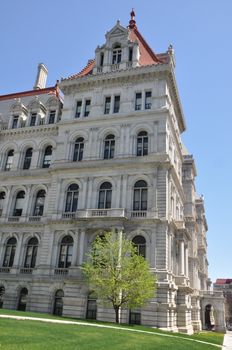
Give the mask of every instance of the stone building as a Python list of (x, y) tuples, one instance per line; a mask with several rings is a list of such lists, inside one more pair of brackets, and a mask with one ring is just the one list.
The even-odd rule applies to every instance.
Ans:
[(180, 138), (186, 127), (175, 77), (175, 56), (171, 45), (165, 53), (155, 54), (137, 28), (133, 10), (128, 27), (124, 27), (118, 22), (106, 35), (105, 44), (96, 48), (95, 59), (90, 60), (82, 71), (65, 79), (52, 88), (45, 88), (47, 68), (40, 63), (34, 90), (0, 96), (1, 129), (0, 134), (0, 223), (0, 306), (5, 308), (47, 312), (82, 318), (95, 318), (102, 321), (114, 321), (114, 313), (112, 309), (104, 307), (88, 289), (81, 276), (81, 265), (90, 246), (97, 234), (113, 228), (123, 230), (149, 262), (152, 271), (157, 277), (157, 293), (142, 310), (122, 310), (121, 322), (141, 323), (171, 330), (191, 333), (205, 327), (202, 321), (205, 310), (200, 307), (204, 298), (200, 290), (204, 290), (207, 295), (209, 286), (206, 236), (207, 226), (204, 210), (204, 200), (196, 194), (195, 185), (196, 170), (193, 157), (186, 150)]
[(215, 292), (218, 291), (222, 291), (225, 299), (225, 319), (228, 329), (232, 330), (232, 279), (230, 278), (224, 279), (220, 278), (216, 280), (216, 281), (213, 285), (213, 289)]

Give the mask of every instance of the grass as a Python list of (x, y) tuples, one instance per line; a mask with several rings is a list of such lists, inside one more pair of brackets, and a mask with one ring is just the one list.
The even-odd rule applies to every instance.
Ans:
[[(145, 331), (154, 332), (154, 334), (137, 333), (115, 329), (99, 328), (76, 325), (55, 324), (32, 321), (20, 321), (9, 319), (0, 319), (0, 350), (35, 350), (39, 349), (48, 350), (103, 350), (107, 349), (114, 350), (122, 349), (129, 350), (187, 350), (208, 350), (219, 349), (214, 346), (190, 341), (186, 339), (196, 339), (216, 344), (222, 344), (223, 340), (223, 334), (218, 333), (206, 332), (191, 336), (180, 334), (175, 334), (141, 326), (124, 326), (131, 329), (137, 329)], [(12, 310), (0, 310), (0, 314), (4, 314), (26, 316), (68, 320), (68, 318), (59, 318), (51, 315), (26, 312), (20, 312)], [(174, 336), (172, 338), (160, 336), (158, 334), (170, 334)]]

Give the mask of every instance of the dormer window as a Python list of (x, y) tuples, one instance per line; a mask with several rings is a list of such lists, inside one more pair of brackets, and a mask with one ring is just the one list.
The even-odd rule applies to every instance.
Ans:
[(112, 64), (117, 64), (121, 62), (121, 58), (122, 54), (121, 46), (120, 45), (116, 45), (113, 50), (112, 60)]
[(13, 117), (12, 128), (13, 129), (17, 128), (18, 124), (19, 116), (18, 115)]
[(36, 124), (37, 113), (31, 113), (30, 126), (35, 126)]

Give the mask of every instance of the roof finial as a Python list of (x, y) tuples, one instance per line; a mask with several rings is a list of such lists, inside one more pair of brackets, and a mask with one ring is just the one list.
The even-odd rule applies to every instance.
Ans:
[(130, 14), (131, 18), (129, 22), (129, 28), (132, 29), (137, 28), (136, 25), (135, 16), (135, 12), (133, 7), (132, 10)]

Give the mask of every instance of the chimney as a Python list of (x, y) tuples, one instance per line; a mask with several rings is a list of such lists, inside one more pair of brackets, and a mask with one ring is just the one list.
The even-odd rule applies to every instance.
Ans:
[(35, 84), (33, 89), (35, 90), (42, 89), (46, 87), (46, 83), (48, 72), (48, 71), (44, 64), (43, 63), (39, 63), (38, 66), (37, 76), (36, 79)]

